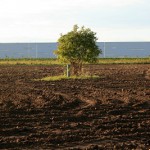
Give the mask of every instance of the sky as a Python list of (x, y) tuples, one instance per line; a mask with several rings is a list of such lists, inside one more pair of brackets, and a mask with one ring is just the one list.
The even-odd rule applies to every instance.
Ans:
[(98, 41), (112, 42), (119, 41), (150, 41), (150, 0), (0, 0), (0, 43), (7, 42), (57, 42), (57, 41), (61, 34), (65, 34), (73, 29), (73, 25), (78, 24), (79, 27), (84, 26), (88, 28), (97, 33)]

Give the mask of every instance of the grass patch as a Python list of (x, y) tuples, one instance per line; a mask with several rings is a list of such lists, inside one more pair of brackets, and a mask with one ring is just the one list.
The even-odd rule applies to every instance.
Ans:
[(59, 64), (57, 65), (61, 64), (57, 59), (53, 58), (20, 58), (16, 59), (12, 58), (8, 58), (4, 59), (0, 59), (0, 65), (52, 65)]
[(36, 81), (55, 81), (62, 80), (75, 79), (90, 79), (88, 78), (92, 79), (99, 78), (101, 77), (95, 75), (91, 76), (82, 76), (84, 75), (80, 76), (71, 76), (69, 77), (62, 75), (58, 76), (53, 76), (45, 77), (41, 79), (36, 79)]
[(146, 57), (148, 58), (99, 58), (97, 64), (150, 64), (150, 57)]

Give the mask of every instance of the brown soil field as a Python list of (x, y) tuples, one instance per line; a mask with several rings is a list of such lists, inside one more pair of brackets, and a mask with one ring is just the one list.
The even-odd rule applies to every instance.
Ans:
[(121, 65), (90, 65), (84, 66), (84, 71), (100, 76), (100, 78), (86, 79), (72, 79), (56, 81), (36, 81), (33, 79), (39, 79), (47, 76), (58, 75), (62, 73), (64, 68), (61, 66), (56, 65), (50, 66), (0, 66), (0, 149), (51, 149), (80, 150), (80, 149), (91, 150), (110, 150), (114, 149), (119, 150), (121, 149), (126, 150), (136, 149), (137, 150), (146, 150), (150, 149), (150, 64), (123, 64)]

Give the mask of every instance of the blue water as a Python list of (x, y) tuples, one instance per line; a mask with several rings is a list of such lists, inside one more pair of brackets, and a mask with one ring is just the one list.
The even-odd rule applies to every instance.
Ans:
[(149, 57), (150, 55), (150, 42), (108, 42), (104, 43), (98, 43), (99, 47), (102, 48), (103, 52), (103, 56), (101, 57)]
[[(57, 43), (0, 43), (0, 58), (56, 58), (56, 57), (53, 53), (53, 51), (57, 49)], [(149, 57), (150, 55), (150, 42), (98, 42), (97, 44), (102, 51), (102, 55), (101, 53), (100, 57), (114, 58), (115, 57), (121, 58), (119, 57)]]

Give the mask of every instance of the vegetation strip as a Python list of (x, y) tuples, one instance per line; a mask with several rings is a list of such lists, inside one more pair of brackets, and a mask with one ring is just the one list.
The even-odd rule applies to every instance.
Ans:
[[(37, 58), (39, 59), (32, 58), (28, 58), (16, 59), (12, 58), (9, 58), (5, 59), (0, 59), (0, 65), (60, 65), (61, 63), (55, 58)], [(150, 57), (146, 58), (99, 58), (97, 62), (95, 63), (98, 64), (150, 64)], [(86, 64), (88, 64), (87, 62)]]

